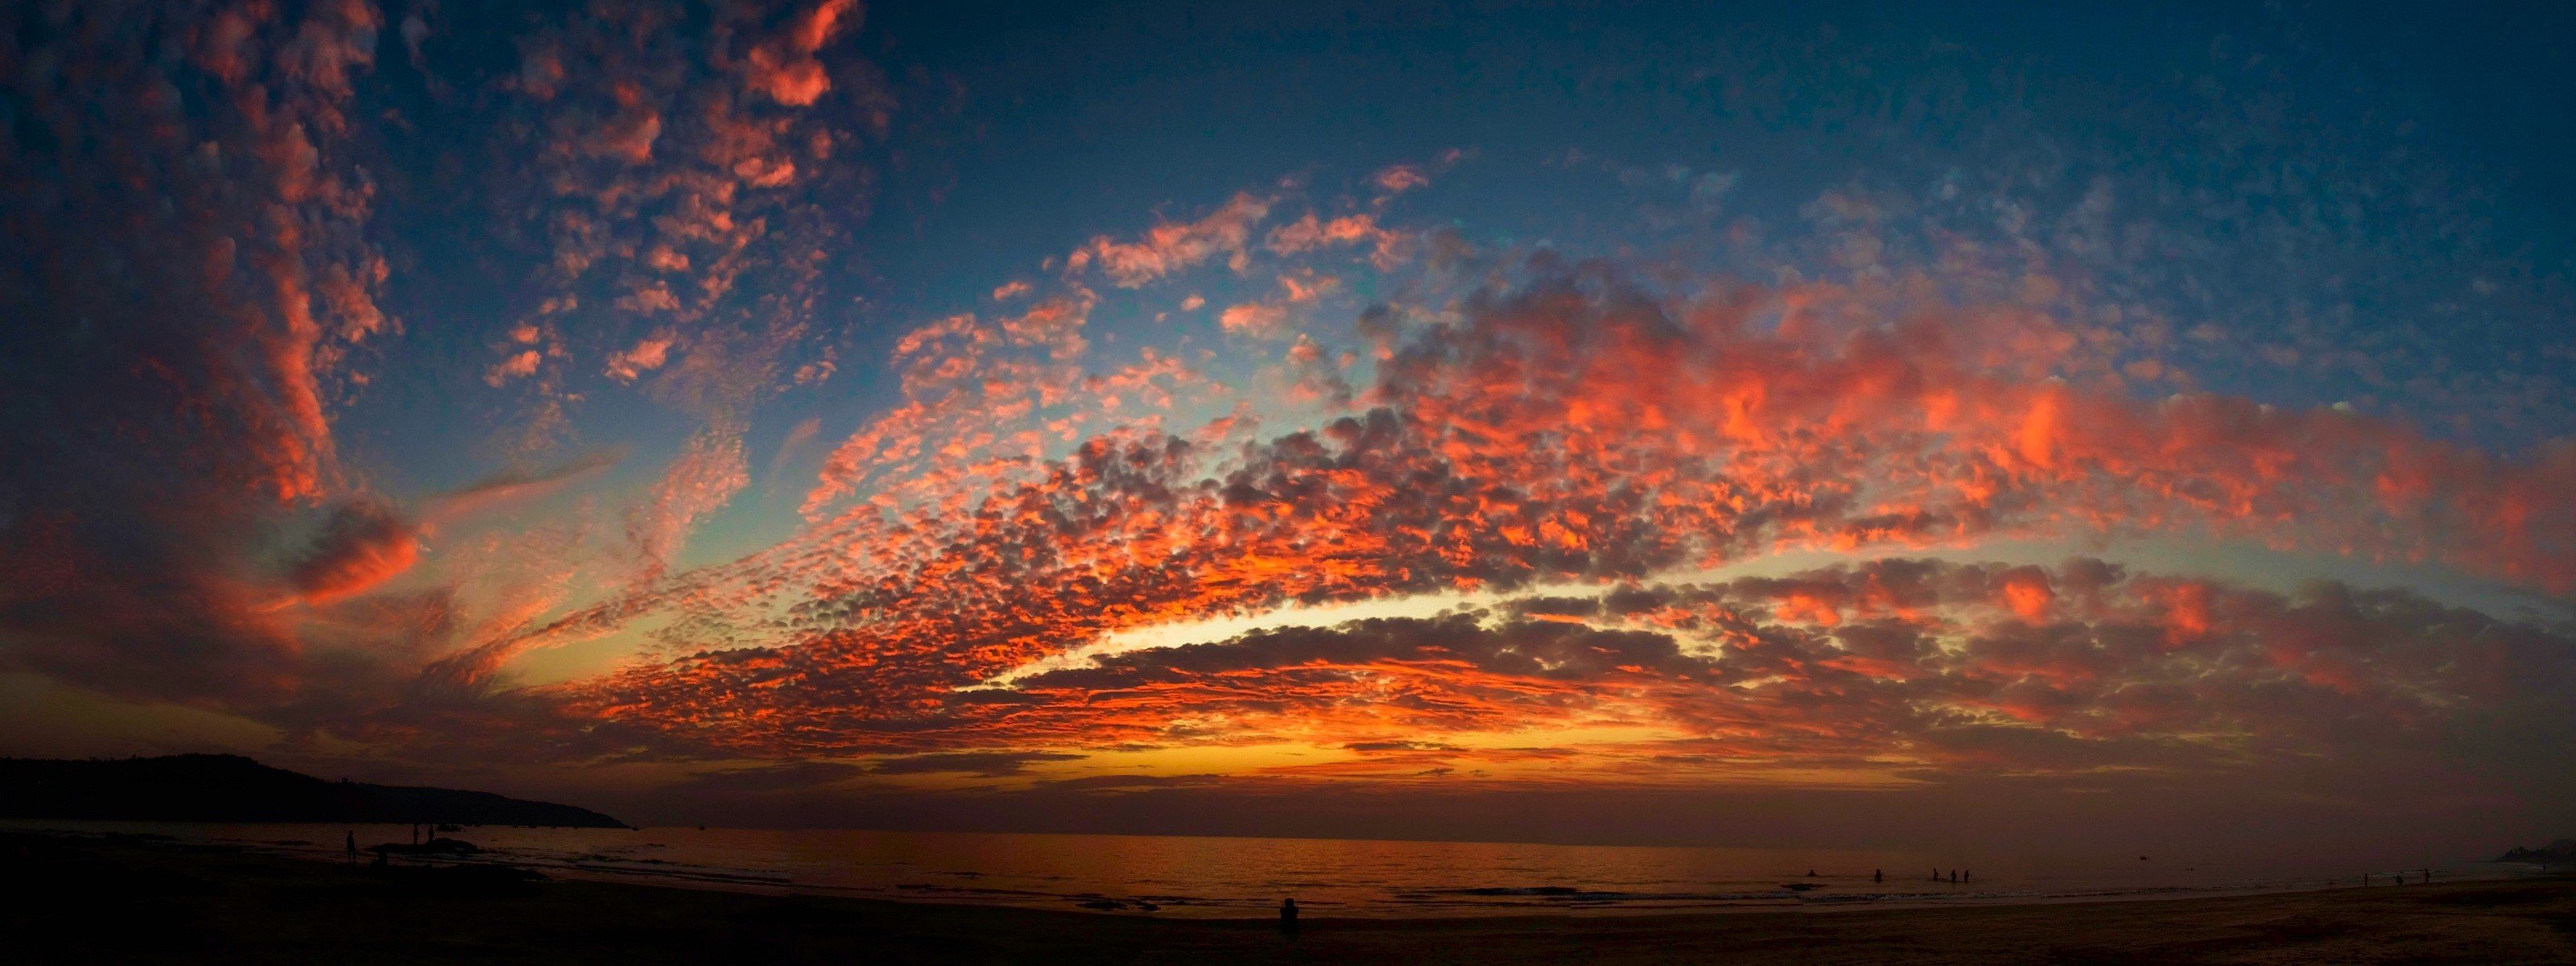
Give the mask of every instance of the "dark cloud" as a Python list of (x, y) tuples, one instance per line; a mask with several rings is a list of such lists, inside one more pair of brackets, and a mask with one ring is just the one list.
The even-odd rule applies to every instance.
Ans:
[(1032, 763), (1081, 760), (1085, 755), (1042, 752), (955, 752), (917, 755), (880, 761), (869, 767), (871, 774), (963, 773), (986, 777), (996, 777), (1020, 774)]
[[(401, 711), (404, 701), (470, 693), (508, 651), (483, 649), (569, 594), (580, 550), (515, 559), (460, 531), (480, 512), (597, 474), (623, 450), (560, 457), (550, 445), (502, 445), (506, 464), (554, 468), (498, 474), (408, 507), (378, 488), (386, 460), (344, 466), (342, 421), (372, 405), (471, 411), (434, 360), (415, 370), (381, 366), (388, 348), (445, 358), (462, 341), (528, 354), (532, 373), (553, 380), (509, 430), (524, 440), (559, 441), (563, 408), (600, 385), (626, 384), (709, 423), (704, 457), (674, 470), (632, 518), (647, 575), (737, 489), (742, 410), (789, 379), (781, 360), (807, 338), (828, 238), (863, 215), (871, 180), (864, 151), (892, 106), (870, 64), (835, 45), (858, 27), (850, 2), (727, 4), (697, 19), (648, 5), (426, 4), (385, 11), (366, 0), (212, 2), (38, 4), (0, 14), (0, 218), (0, 326), (0, 449), (0, 663), (122, 697), (209, 703), (309, 736), (328, 730), (408, 742), (464, 709)], [(462, 648), (476, 672), (412, 680), (423, 662)], [(426, 589), (371, 601), (394, 575), (425, 570)], [(531, 722), (533, 742), (548, 745), (554, 724)]]
[(292, 563), (287, 574), (288, 583), (308, 602), (322, 603), (362, 592), (408, 569), (419, 556), (418, 526), (379, 502), (355, 502), (338, 507), (327, 520), (309, 551)]
[(1589, 617), (1599, 611), (1602, 605), (1600, 599), (1584, 597), (1543, 596), (1518, 598), (1507, 603), (1508, 611), (1517, 616), (1541, 616)]
[(1042, 781), (1039, 786), (1050, 790), (1074, 792), (1111, 792), (1149, 789), (1221, 786), (1234, 782), (1229, 776), (1213, 774), (1173, 775), (1097, 775)]
[(375, 301), (387, 267), (364, 231), (372, 203), (369, 180), (353, 159), (350, 118), (358, 81), (370, 70), (380, 18), (368, 3), (105, 3), (19, 6), (0, 16), (0, 100), (12, 120), (0, 134), (0, 311), (13, 321), (0, 331), (0, 450), (0, 642), (0, 660), (121, 695), (265, 701), (294, 688), (297, 645), (268, 614), (277, 592), (248, 573), (272, 533), (320, 501), (349, 492), (329, 423), (330, 409), (362, 388), (353, 355), (399, 326)]
[(1673, 639), (1665, 634), (1538, 621), (1485, 625), (1482, 614), (1462, 613), (1434, 619), (1372, 619), (1329, 627), (1297, 627), (1257, 631), (1224, 642), (1151, 649), (1098, 658), (1098, 668), (1055, 671), (1022, 680), (1018, 689), (1029, 693), (1130, 687), (1220, 675), (1241, 670), (1342, 666), (1394, 660), (1463, 664), (1480, 670), (1545, 679), (1587, 680), (1619, 673), (1621, 668), (1688, 670), (1700, 663), (1682, 655)]
[(810, 790), (867, 773), (868, 769), (849, 763), (808, 761), (702, 772), (672, 786), (670, 792), (682, 796), (701, 794), (767, 794)]

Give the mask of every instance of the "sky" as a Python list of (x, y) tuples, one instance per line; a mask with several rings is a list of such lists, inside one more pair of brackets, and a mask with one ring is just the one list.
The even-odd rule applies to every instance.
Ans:
[(2011, 4), (959, 4), (178, 0), (17, 5), (0, 61), (0, 754), (74, 756), (233, 751), (332, 777), (447, 784), (574, 801), (649, 823), (1861, 846), (2238, 841), (2320, 850), (2475, 850), (2566, 834), (2576, 807), (2576, 334), (2575, 15), (2516, 6), (2174, 5), (2153, 12)]

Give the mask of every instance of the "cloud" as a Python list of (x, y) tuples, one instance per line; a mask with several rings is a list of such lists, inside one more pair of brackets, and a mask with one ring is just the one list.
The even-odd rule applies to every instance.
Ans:
[(1286, 321), (1286, 309), (1274, 305), (1252, 302), (1229, 306), (1220, 313), (1219, 322), (1225, 330), (1252, 335), (1266, 335), (1275, 333)]
[[(1785, 291), (1737, 284), (1673, 302), (1589, 268), (1467, 298), (1455, 314), (1411, 329), (1387, 348), (1358, 413), (1218, 452), (1157, 431), (1110, 431), (1080, 441), (1065, 459), (1017, 461), (1004, 477), (877, 475), (905, 495), (827, 517), (778, 550), (677, 579), (667, 594), (698, 602), (740, 585), (800, 595), (798, 627), (757, 651), (705, 653), (563, 689), (562, 700), (738, 754), (941, 748), (942, 743), (1249, 740), (1307, 729), (1466, 729), (1607, 713), (1727, 735), (1782, 730), (1742, 707), (1669, 700), (1647, 693), (1804, 648), (1820, 634), (1853, 648), (1764, 664), (1770, 673), (1900, 679), (1923, 670), (1907, 627), (1877, 623), (1866, 592), (1818, 581), (1762, 597), (1761, 625), (1719, 666), (1651, 627), (1558, 652), (1547, 636), (1584, 630), (1568, 607), (1498, 629), (1447, 625), (1363, 627), (1335, 636), (1274, 635), (1113, 660), (1022, 681), (1014, 693), (953, 692), (1106, 634), (1214, 614), (1473, 589), (1507, 593), (1540, 583), (1633, 581), (1781, 547), (1904, 547), (2076, 525), (2105, 532), (2183, 526), (2330, 547), (2427, 554), (2545, 585), (2570, 573), (2567, 554), (2526, 536), (2571, 524), (2527, 498), (2570, 467), (2505, 463), (2344, 412), (2287, 412), (2214, 396), (2138, 402), (2041, 375), (2053, 337), (2032, 316), (1959, 307), (1872, 305), (1875, 295), (1816, 284)], [(996, 373), (1034, 371), (982, 361), (1014, 331), (962, 316), (919, 331), (897, 354), (946, 405), (989, 406)], [(2085, 570), (1981, 577), (1980, 599), (2023, 622), (2051, 623), (2080, 612)], [(2057, 702), (2087, 698), (2033, 680), (1953, 695), (1960, 728), (2073, 721)], [(960, 435), (912, 429), (843, 448), (888, 468), (910, 465), (925, 446)], [(666, 605), (647, 595), (573, 615), (541, 634), (593, 634)], [(1199, 711), (1092, 717), (1106, 692)], [(2154, 633), (2189, 641), (2194, 584), (2174, 584), (2174, 618)], [(1871, 736), (1855, 734), (1812, 753), (1833, 763), (1864, 761)], [(1998, 662), (2040, 645), (2002, 634), (1991, 645)], [(2408, 466), (2445, 481), (2439, 495), (2403, 485)], [(1657, 605), (1611, 594), (1601, 612), (1630, 615)], [(2302, 686), (2331, 689), (2332, 663), (2303, 670)], [(2076, 676), (2083, 664), (2050, 657), (2031, 672)], [(994, 729), (983, 716), (1003, 707), (1021, 732)], [(1913, 593), (1893, 569), (1878, 575), (1888, 594)], [(2119, 713), (2146, 715), (2151, 687)]]
[[(833, 358), (808, 340), (830, 259), (822, 241), (861, 215), (867, 177), (854, 138), (889, 108), (871, 64), (828, 45), (858, 22), (854, 3), (734, 4), (692, 23), (643, 7), (596, 7), (492, 19), (455, 6), (407, 10), (398, 31), (413, 69), (370, 77), (385, 18), (372, 3), (207, 3), (181, 10), (114, 2), (73, 6), (47, 30), (9, 40), (3, 60), (62, 68), (12, 72), (0, 85), (33, 141), (0, 153), (0, 215), (10, 222), (0, 304), (26, 323), (0, 333), (12, 386), (0, 435), (13, 453), (0, 482), (0, 664), (128, 698), (206, 703), (277, 725), (296, 742), (322, 735), (423, 750), (466, 743), (482, 722), (511, 721), (536, 748), (578, 745), (561, 718), (524, 695), (443, 688), (458, 676), (421, 673), (451, 657), (477, 682), (555, 607), (667, 566), (692, 529), (739, 490), (741, 413), (803, 371), (818, 380)], [(400, 395), (447, 378), (506, 389), (510, 404), (486, 402), (515, 436), (485, 451), (538, 472), (504, 472), (403, 510), (358, 480), (399, 466), (374, 450), (362, 470), (343, 467), (339, 423), (380, 391)], [(627, 516), (587, 502), (505, 533), (473, 528), (473, 515), (592, 479), (613, 457), (562, 452), (582, 405), (623, 383), (714, 428)], [(472, 278), (473, 286), (413, 285), (399, 307), (440, 322), (412, 333), (385, 289), (397, 272), (414, 279)], [(410, 346), (440, 359), (479, 345), (456, 369), (384, 366), (387, 353)], [(637, 43), (704, 27), (703, 43)]]
[(753, 795), (811, 791), (864, 774), (868, 770), (856, 764), (826, 761), (802, 761), (700, 772), (664, 790), (666, 794), (685, 796), (696, 794)]
[(1341, 747), (1347, 750), (1362, 752), (1448, 752), (1461, 750), (1459, 746), (1433, 742), (1405, 741), (1364, 741), (1347, 743)]
[[(1794, 549), (1876, 554), (2009, 538), (2171, 535), (2430, 564), (2548, 594), (2576, 591), (2576, 452), (2555, 444), (2500, 455), (2346, 407), (2207, 393), (2155, 340), (2229, 346), (2229, 333), (2133, 300), (2103, 254), (2201, 243), (2127, 219), (2130, 191), (2073, 177), (2062, 217), (1970, 189), (1953, 213), (1855, 181), (1765, 229), (1802, 235), (1774, 248), (1728, 233), (1742, 259), (1702, 272), (1646, 254), (1624, 269), (1390, 220), (1461, 156), (1390, 167), (1286, 221), (1291, 188), (1246, 192), (1132, 235), (1090, 235), (1056, 275), (989, 288), (992, 302), (877, 337), (844, 331), (850, 220), (864, 214), (893, 99), (854, 43), (859, 7), (839, 0), (673, 11), (615, 4), (494, 20), (407, 9), (398, 33), (414, 68), (366, 78), (383, 18), (367, 4), (70, 7), (68, 27), (8, 38), (6, 89), (22, 143), (0, 159), (12, 240), (0, 271), (0, 361), (13, 382), (0, 439), (0, 663), (128, 697), (238, 709), (302, 741), (527, 761), (813, 759), (804, 766), (723, 772), (697, 788), (750, 795), (867, 774), (1002, 777), (1097, 752), (1221, 746), (1301, 751), (1254, 774), (1055, 782), (1066, 791), (1349, 778), (1431, 783), (1930, 782), (2125, 774), (2250, 774), (2451, 757), (2527, 767), (2565, 746), (2566, 629), (2340, 583), (2284, 591), (2077, 560), (2053, 568), (1898, 560), (1699, 585), (1674, 576)], [(470, 405), (507, 426), (498, 473), (403, 510), (370, 495), (390, 424), (361, 425), (345, 467), (338, 424), (386, 373), (374, 360), (420, 341), (458, 364), (389, 385), (488, 386)], [(834, 377), (845, 347), (891, 346), (849, 389), (891, 399), (836, 439), (796, 412), (763, 481), (825, 447), (789, 537), (722, 560), (700, 532), (738, 504), (764, 404)], [(689, 435), (632, 489), (559, 501), (560, 516), (476, 528), (474, 515), (597, 481), (615, 459), (569, 448), (648, 409)], [(1228, 271), (1215, 321), (1287, 346), (1090, 325), (1116, 291)], [(1609, 171), (1655, 199), (1628, 251), (1745, 206), (1736, 174), (1671, 164)], [(1485, 610), (1135, 641), (1409, 598), (1493, 601)], [(522, 654), (622, 633), (613, 670), (523, 685), (506, 672)], [(2239, 353), (2266, 366), (2346, 365), (2352, 346), (2290, 336)], [(2004, 226), (1951, 239), (1886, 226), (1956, 217)]]
[(628, 454), (625, 448), (617, 447), (586, 454), (549, 468), (537, 471), (506, 470), (489, 475), (431, 500), (422, 516), (424, 524), (433, 526), (463, 519), (495, 507), (539, 498), (558, 491), (568, 484), (591, 477), (623, 461)]
[(627, 524), (629, 538), (639, 561), (638, 581), (649, 583), (658, 579), (699, 521), (727, 505), (749, 482), (741, 425), (719, 421), (694, 435), (652, 489), (646, 501), (631, 511)]
[(1321, 221), (1310, 212), (1296, 222), (1281, 226), (1270, 233), (1267, 244), (1272, 251), (1284, 254), (1300, 253), (1330, 246), (1373, 242), (1384, 235), (1371, 214), (1357, 214)]
[(610, 356), (605, 371), (610, 378), (631, 382), (647, 371), (660, 368), (667, 360), (675, 339), (672, 334), (664, 333), (639, 341), (632, 348)]
[[(827, 283), (836, 227), (865, 212), (869, 178), (856, 145), (883, 123), (890, 104), (872, 64), (830, 47), (859, 24), (859, 5), (849, 1), (729, 4), (700, 23), (650, 6), (585, 8), (526, 20), (461, 16), (432, 24), (423, 41), (429, 90), (410, 121), (463, 135), (431, 148), (443, 163), (480, 173), (460, 184), (405, 185), (410, 190), (462, 195), (456, 203), (484, 208), (492, 225), (425, 270), (508, 274), (492, 281), (516, 317), (484, 379), (532, 402), (523, 456), (560, 444), (572, 410), (591, 395), (586, 377), (635, 386), (666, 404), (703, 415), (827, 377), (835, 364), (811, 339), (811, 312)], [(640, 44), (636, 39), (698, 31), (705, 43)], [(490, 90), (487, 104), (438, 93), (456, 90)], [(515, 63), (492, 63), (482, 51), (515, 50)]]
[(380, 502), (362, 501), (345, 504), (333, 512), (309, 551), (293, 563), (288, 572), (288, 582), (306, 603), (322, 603), (360, 593), (409, 569), (419, 557), (418, 527)]
[[(0, 661), (122, 697), (184, 697), (262, 707), (295, 687), (297, 646), (270, 608), (277, 588), (252, 576), (288, 556), (275, 537), (312, 507), (353, 499), (332, 426), (340, 407), (366, 390), (363, 353), (402, 323), (377, 303), (390, 269), (370, 233), (376, 198), (351, 132), (359, 79), (371, 68), (380, 16), (371, 4), (200, 4), (181, 9), (116, 2), (65, 6), (5, 43), (8, 63), (55, 66), (8, 71), (0, 90), (17, 122), (0, 160), (0, 290), (0, 366), (10, 387), (0, 409), (0, 584)], [(331, 596), (405, 562), (400, 540), (361, 540), (353, 533), (306, 572), (312, 590)]]
[(1429, 186), (1431, 182), (1427, 175), (1416, 165), (1398, 164), (1380, 170), (1370, 178), (1370, 182), (1387, 195), (1392, 196), (1406, 191)]
[(1177, 361), (1146, 350), (1125, 378), (1088, 378), (1074, 361), (1089, 347), (1083, 335), (1099, 297), (1088, 289), (1075, 286), (1032, 302), (1024, 312), (988, 319), (962, 313), (919, 327), (898, 340), (888, 363), (898, 372), (903, 403), (878, 416), (832, 448), (801, 508), (810, 518), (865, 486), (880, 485), (879, 500), (900, 501), (938, 497), (947, 487), (969, 479), (1013, 478), (1031, 468), (1044, 445), (1043, 434), (1027, 425), (1042, 410), (1060, 438), (1112, 408), (1112, 398), (1098, 391), (1116, 385), (1162, 397), (1199, 380)]
[(1076, 272), (1094, 265), (1118, 287), (1135, 288), (1218, 256), (1226, 256), (1228, 266), (1238, 271), (1244, 270), (1252, 229), (1268, 215), (1272, 202), (1241, 192), (1219, 208), (1195, 222), (1160, 222), (1137, 240), (1123, 243), (1101, 235), (1069, 256), (1068, 267)]
[(513, 380), (529, 377), (535, 374), (541, 361), (541, 354), (535, 350), (523, 350), (507, 357), (487, 370), (484, 379), (487, 385), (497, 388)]
[(1430, 187), (1434, 176), (1445, 172), (1472, 158), (1475, 152), (1470, 149), (1453, 148), (1438, 152), (1428, 163), (1403, 163), (1390, 165), (1375, 172), (1366, 181), (1377, 193), (1370, 199), (1373, 205), (1382, 207), (1396, 198), (1408, 192)]
[(800, 107), (811, 105), (833, 86), (823, 64), (814, 56), (837, 31), (856, 28), (862, 12), (856, 0), (823, 0), (810, 9), (792, 16), (785, 30), (771, 40), (751, 47), (742, 65), (748, 85), (781, 104)]
[(942, 773), (962, 773), (985, 777), (999, 777), (1022, 774), (1031, 763), (1081, 760), (1084, 755), (1041, 752), (956, 752), (917, 755), (880, 761), (869, 767), (870, 773), (894, 775)]
[[(1580, 609), (1561, 601), (1480, 612), (1258, 630), (1218, 641), (1100, 656), (1096, 665), (1030, 675), (1006, 690), (951, 693), (936, 716), (880, 720), (806, 676), (767, 674), (763, 691), (788, 686), (840, 713), (842, 745), (854, 750), (939, 749), (888, 761), (878, 772), (1014, 775), (1028, 763), (1080, 757), (1019, 749), (1310, 743), (1359, 755), (1267, 769), (1274, 778), (1368, 777), (1642, 788), (1771, 781), (1790, 773), (1860, 785), (1958, 782), (2000, 776), (2127, 774), (2261, 777), (2329, 762), (2358, 774), (2450, 760), (2481, 785), (2517, 782), (2576, 744), (2552, 697), (2576, 681), (2576, 640), (2561, 630), (2442, 605), (2411, 593), (2318, 582), (2289, 594), (2198, 578), (2138, 574), (2083, 558), (2053, 568), (1897, 559), (1713, 584), (1643, 585), (1606, 593), (1592, 625), (1548, 618)], [(1663, 734), (1558, 747), (1496, 747), (1460, 737), (1606, 727)], [(811, 673), (810, 655), (768, 652), (705, 656), (682, 664)], [(2058, 612), (2034, 622), (2015, 610), (2014, 589), (2037, 581), (2054, 588)], [(1146, 783), (1100, 778), (1083, 787), (1142, 787)]]

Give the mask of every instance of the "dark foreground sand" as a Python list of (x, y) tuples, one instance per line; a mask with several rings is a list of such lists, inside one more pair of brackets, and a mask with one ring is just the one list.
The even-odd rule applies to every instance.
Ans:
[(791, 963), (1399, 963), (1411, 966), (1445, 963), (2576, 963), (2576, 878), (2441, 884), (2227, 898), (1817, 913), (1773, 912), (1641, 917), (1311, 921), (1292, 939), (1265, 922), (1217, 922), (731, 893), (571, 881), (519, 882), (488, 869), (356, 872), (336, 866), (178, 844), (0, 835), (0, 875), (16, 898), (0, 902), (0, 962), (304, 962)]

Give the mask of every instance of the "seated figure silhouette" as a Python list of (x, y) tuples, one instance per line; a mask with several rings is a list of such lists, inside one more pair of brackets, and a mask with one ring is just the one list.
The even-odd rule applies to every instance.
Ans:
[(1297, 930), (1299, 910), (1293, 898), (1285, 898), (1279, 908), (1279, 928), (1284, 932), (1293, 933)]

